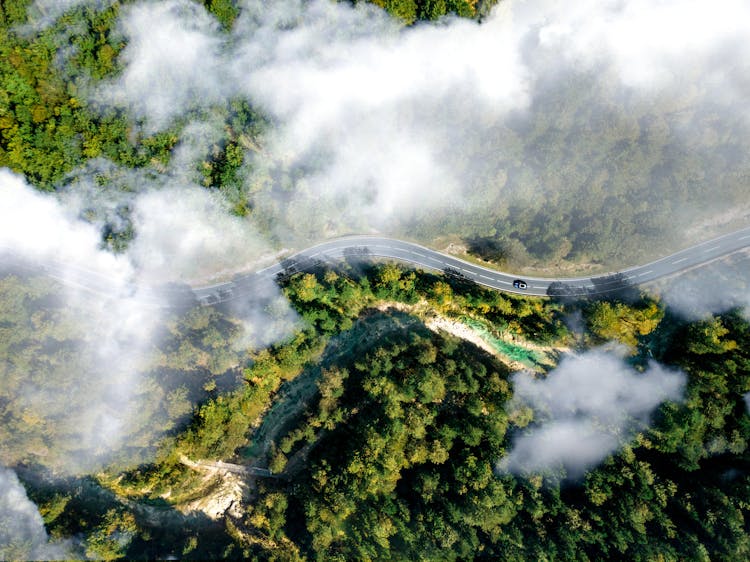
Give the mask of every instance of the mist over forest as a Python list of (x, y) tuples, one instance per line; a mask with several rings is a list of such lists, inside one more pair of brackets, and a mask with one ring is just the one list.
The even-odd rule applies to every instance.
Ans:
[[(76, 83), (76, 98), (107, 119), (123, 112), (136, 124), (129, 134), (154, 135), (174, 149), (146, 167), (158, 171), (151, 183), (164, 185), (163, 173), (218, 187), (231, 206), (273, 244), (301, 246), (327, 236), (374, 229), (426, 241), (488, 239), (499, 245), (503, 259), (515, 266), (585, 264), (606, 268), (630, 265), (658, 255), (649, 248), (678, 249), (747, 221), (747, 136), (747, 8), (740, 2), (724, 2), (709, 11), (698, 2), (627, 2), (577, 2), (575, 9), (552, 2), (503, 2), (478, 21), (450, 18), (406, 28), (372, 5), (323, 2), (243, 2), (229, 28), (196, 2), (176, 1), (129, 4), (105, 9), (109, 68), (80, 71), (81, 50), (75, 38), (84, 31), (52, 17), (63, 13), (58, 3), (36, 2), (32, 8), (53, 40), (74, 44), (55, 53), (54, 60)], [(122, 149), (109, 150), (98, 140), (83, 153), (123, 163)], [(55, 175), (92, 177), (94, 170), (70, 165)], [(116, 188), (131, 171), (109, 170)], [(112, 4), (79, 2), (89, 11)], [(150, 182), (141, 176), (135, 183), (144, 191)]]
[[(635, 296), (571, 303), (501, 296), (455, 279), (348, 260), (343, 265), (258, 284), (247, 298), (220, 306), (199, 306), (189, 287), (209, 285), (261, 268), (322, 240), (353, 233), (375, 233), (413, 241), (509, 271), (551, 277), (604, 272), (644, 263), (744, 226), (750, 218), (750, 7), (738, 0), (579, 1), (567, 6), (553, 0), (342, 1), (316, 0), (11, 0), (0, 6), (0, 408), (0, 508), (0, 558), (110, 558), (176, 555), (153, 545), (163, 536), (192, 556), (305, 555), (387, 559), (395, 553), (436, 553), (442, 539), (457, 557), (516, 548), (516, 554), (576, 551), (564, 537), (545, 537), (532, 513), (545, 510), (547, 521), (577, 521), (593, 559), (610, 548), (598, 524), (621, 498), (616, 463), (627, 465), (637, 483), (657, 480), (659, 508), (644, 518), (673, 542), (644, 545), (640, 557), (664, 551), (683, 556), (693, 538), (672, 529), (691, 493), (689, 470), (709, 478), (713, 464), (729, 466), (700, 513), (745, 497), (749, 390), (746, 353), (750, 263), (744, 253), (650, 286)], [(172, 508), (191, 504), (202, 485), (184, 460), (241, 459), (248, 450), (258, 462), (291, 474), (309, 460), (311, 471), (296, 488), (259, 484), (236, 532)], [(435, 316), (470, 327), (495, 344), (494, 360), (429, 327)], [(704, 531), (715, 552), (744, 552), (742, 509), (733, 507), (727, 529)], [(461, 502), (473, 477), (483, 513)], [(282, 418), (295, 391), (307, 410)], [(394, 520), (371, 522), (370, 500)], [(348, 464), (344, 476), (330, 472), (335, 454)], [(438, 481), (458, 510), (437, 501)], [(464, 530), (463, 538), (440, 534), (440, 526)], [(370, 478), (371, 498), (352, 475)], [(570, 486), (592, 501), (584, 508)]]

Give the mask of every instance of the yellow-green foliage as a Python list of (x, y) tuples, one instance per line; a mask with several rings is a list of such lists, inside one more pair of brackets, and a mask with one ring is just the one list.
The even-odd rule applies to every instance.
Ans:
[(592, 334), (600, 340), (615, 340), (633, 347), (637, 345), (639, 337), (647, 335), (654, 331), (664, 316), (664, 312), (656, 301), (649, 300), (637, 306), (632, 306), (619, 302), (612, 303), (604, 301), (596, 302), (589, 306), (587, 313), (588, 324)]
[[(463, 17), (472, 18), (477, 16), (477, 0), (367, 0), (384, 9), (390, 14), (408, 24), (412, 24), (417, 21), (430, 20), (436, 20), (446, 15), (451, 14)], [(488, 0), (483, 8), (488, 9), (498, 1), (496, 0)]]

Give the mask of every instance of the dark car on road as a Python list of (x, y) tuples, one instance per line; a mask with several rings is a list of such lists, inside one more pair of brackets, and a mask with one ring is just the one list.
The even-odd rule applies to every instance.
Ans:
[(527, 289), (527, 284), (525, 281), (517, 279), (513, 281), (513, 287), (524, 290)]

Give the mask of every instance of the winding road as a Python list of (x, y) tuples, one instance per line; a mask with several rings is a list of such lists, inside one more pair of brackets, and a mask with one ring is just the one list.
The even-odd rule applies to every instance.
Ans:
[(377, 236), (350, 236), (324, 242), (301, 251), (275, 264), (254, 273), (237, 276), (233, 281), (210, 286), (192, 288), (196, 297), (202, 304), (213, 304), (240, 298), (260, 282), (282, 275), (290, 274), (307, 269), (319, 263), (334, 262), (343, 259), (366, 259), (371, 257), (391, 259), (429, 270), (439, 271), (464, 278), (485, 286), (506, 292), (537, 296), (578, 296), (602, 294), (618, 291), (630, 286), (640, 285), (690, 269), (743, 249), (750, 247), (750, 226), (739, 231), (704, 242), (649, 263), (617, 272), (591, 277), (584, 277), (555, 279), (531, 277), (521, 277), (528, 284), (525, 290), (515, 288), (513, 283), (520, 276), (502, 272), (465, 261), (410, 242)]
[[(729, 234), (701, 243), (649, 263), (617, 272), (590, 277), (565, 278), (555, 279), (532, 277), (522, 277), (528, 286), (525, 290), (514, 287), (513, 283), (520, 276), (502, 272), (465, 261), (416, 244), (386, 237), (362, 235), (342, 237), (324, 242), (301, 251), (259, 271), (235, 276), (231, 281), (205, 286), (193, 287), (177, 284), (155, 288), (133, 287), (139, 298), (155, 306), (162, 307), (180, 297), (207, 305), (240, 300), (245, 296), (254, 294), (281, 276), (289, 275), (321, 265), (342, 260), (366, 260), (372, 258), (392, 259), (417, 267), (441, 272), (505, 292), (536, 296), (575, 297), (611, 293), (673, 275), (746, 248), (750, 247), (750, 226)], [(6, 251), (7, 256), (16, 257), (19, 265), (38, 272), (40, 267), (45, 274), (69, 286), (73, 286), (101, 296), (111, 296), (113, 288), (112, 280), (98, 273), (79, 266), (53, 261), (37, 266), (30, 266), (21, 255)]]

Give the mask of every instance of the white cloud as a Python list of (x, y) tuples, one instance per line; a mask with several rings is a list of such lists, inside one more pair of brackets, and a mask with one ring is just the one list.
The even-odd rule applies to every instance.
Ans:
[[(49, 467), (75, 473), (93, 470), (118, 457), (124, 446), (147, 447), (159, 434), (163, 413), (148, 410), (158, 406), (158, 393), (144, 373), (152, 366), (152, 356), (168, 315), (166, 310), (178, 297), (154, 292), (148, 284), (193, 280), (200, 276), (217, 275), (222, 267), (234, 269), (253, 260), (269, 250), (246, 221), (229, 215), (221, 199), (190, 184), (164, 188), (157, 182), (140, 186), (142, 190), (118, 202), (134, 210), (132, 218), (136, 236), (127, 252), (116, 256), (102, 247), (100, 222), (93, 224), (77, 218), (83, 202), (69, 194), (60, 198), (32, 190), (19, 175), (0, 169), (0, 253), (15, 255), (38, 272), (41, 268), (64, 285), (63, 298), (72, 323), (65, 331), (77, 347), (60, 351), (66, 359), (43, 366), (55, 372), (26, 372), (12, 378), (13, 388), (5, 391), (15, 395), (28, 416), (50, 426), (50, 439), (34, 453)], [(237, 318), (246, 322), (245, 344), (268, 344), (289, 334), (296, 318), (275, 284), (269, 283), (242, 297), (242, 306), (236, 309)], [(106, 221), (113, 211), (101, 193), (102, 201), (92, 201), (92, 207)], [(23, 350), (15, 350), (24, 365)], [(7, 453), (0, 442), (0, 454)]]
[[(169, 0), (162, 2), (141, 2), (123, 9), (121, 27), (129, 42), (122, 54), (124, 73), (93, 95), (96, 100), (129, 108), (151, 130), (165, 127), (191, 109), (220, 104), (235, 96), (246, 96), (271, 116), (275, 126), (267, 133), (262, 156), (252, 156), (258, 175), (275, 164), (292, 179), (280, 197), (253, 194), (255, 209), (283, 240), (289, 230), (303, 233), (304, 242), (326, 233), (377, 227), (387, 229), (394, 218), (434, 220), (436, 210), (482, 214), (499, 202), (516, 201), (525, 209), (552, 205), (566, 193), (585, 194), (594, 187), (604, 199), (609, 183), (620, 180), (614, 167), (600, 184), (575, 170), (541, 174), (550, 169), (549, 146), (533, 136), (539, 132), (533, 119), (516, 126), (541, 101), (558, 110), (544, 115), (561, 120), (541, 127), (551, 134), (565, 133), (574, 124), (587, 127), (588, 134), (551, 142), (555, 150), (589, 150), (614, 127), (630, 128), (633, 138), (653, 132), (651, 126), (608, 119), (607, 108), (612, 98), (657, 107), (666, 117), (653, 133), (666, 135), (674, 151), (684, 150), (684, 138), (697, 139), (690, 122), (711, 121), (700, 133), (715, 134), (713, 122), (722, 122), (724, 133), (744, 137), (747, 93), (750, 6), (739, 0), (720, 0), (709, 6), (695, 0), (585, 0), (578, 3), (503, 1), (482, 24), (457, 20), (403, 30), (374, 7), (317, 0), (246, 1), (231, 34), (223, 35), (216, 21), (196, 2)], [(136, 238), (129, 255), (117, 257), (98, 249), (97, 232), (46, 199), (5, 190), (4, 242), (17, 245), (43, 260), (54, 257), (71, 265), (63, 271), (73, 277), (82, 267), (108, 275), (125, 294), (132, 279), (157, 279), (174, 273), (184, 279), (233, 265), (226, 260), (250, 261), (260, 243), (251, 225), (227, 216), (221, 202), (192, 186), (186, 164), (217, 138), (214, 126), (201, 123), (189, 127), (176, 164), (160, 179), (142, 178), (146, 186), (116, 203), (104, 196), (97, 204), (109, 221), (126, 202), (134, 211)], [(691, 201), (704, 212), (724, 203), (708, 171), (699, 179), (687, 178), (712, 188)], [(576, 106), (582, 86), (606, 92), (593, 108)], [(626, 179), (652, 186), (650, 176)], [(561, 434), (569, 434), (573, 420), (567, 419)], [(537, 180), (517, 183), (514, 178), (524, 175)], [(724, 170), (724, 160), (707, 162)], [(738, 160), (736, 175), (748, 169)], [(598, 420), (604, 414), (583, 410)], [(599, 426), (581, 425), (583, 433)], [(668, 157), (662, 173), (670, 175)], [(111, 338), (127, 341), (126, 333)], [(597, 395), (606, 403), (613, 397)]]
[(128, 250), (144, 281), (189, 281), (214, 276), (223, 271), (243, 270), (269, 248), (248, 221), (230, 215), (224, 201), (219, 195), (197, 187), (175, 186), (146, 193), (136, 198), (133, 219), (136, 235)]
[(104, 88), (97, 97), (129, 108), (136, 117), (149, 117), (149, 128), (162, 128), (171, 120), (193, 106), (215, 103), (223, 98), (224, 83), (214, 64), (222, 46), (219, 37), (219, 25), (199, 4), (186, 0), (168, 0), (164, 2), (149, 2), (137, 4), (124, 10), (123, 31), (129, 41), (123, 55), (126, 68), (119, 81)]
[(609, 454), (617, 449), (620, 444), (618, 437), (603, 431), (594, 424), (586, 420), (565, 419), (560, 421), (545, 424), (515, 441), (508, 457), (500, 462), (500, 467), (511, 472), (524, 474), (556, 469), (563, 466), (568, 477), (578, 477), (588, 469), (597, 465)]
[(231, 36), (222, 36), (214, 19), (193, 2), (172, 0), (162, 3), (142, 2), (126, 11), (122, 24), (129, 43), (125, 50), (126, 72), (119, 85), (122, 99), (136, 104), (140, 112), (159, 123), (182, 111), (187, 101), (207, 105), (240, 92), (251, 96), (283, 119), (294, 129), (292, 137), (305, 144), (353, 112), (392, 111), (411, 101), (429, 98), (455, 103), (454, 93), (460, 92), (467, 103), (481, 103), (493, 113), (526, 107), (537, 81), (549, 65), (585, 70), (601, 63), (614, 67), (624, 85), (635, 87), (675, 86), (689, 69), (705, 69), (705, 61), (729, 54), (728, 60), (715, 60), (722, 80), (741, 80), (738, 70), (750, 48), (748, 41), (750, 6), (739, 0), (721, 0), (709, 7), (697, 0), (626, 0), (586, 0), (567, 6), (553, 0), (532, 3), (519, 0), (502, 2), (481, 25), (457, 18), (442, 25), (422, 25), (403, 31), (381, 11), (362, 4), (352, 7), (321, 0), (309, 2), (286, 0), (269, 5), (255, 0), (246, 1)]
[[(34, 191), (19, 177), (5, 170), (0, 171), (0, 247), (36, 267), (46, 267), (48, 273), (63, 283), (65, 290), (63, 297), (77, 326), (67, 331), (77, 344), (76, 356), (53, 367), (57, 373), (28, 372), (15, 392), (31, 416), (56, 427), (51, 433), (65, 440), (44, 453), (52, 467), (74, 472), (99, 465), (125, 444), (123, 440), (132, 428), (129, 424), (139, 404), (140, 371), (147, 362), (154, 333), (163, 313), (148, 301), (134, 283), (137, 274), (126, 256), (116, 256), (102, 249), (100, 234), (95, 226), (80, 221), (54, 198)], [(73, 407), (64, 398), (68, 392), (74, 392)], [(51, 384), (63, 384), (66, 388), (53, 388)], [(79, 366), (81, 370), (73, 371), (70, 364)]]
[(100, 9), (108, 6), (114, 3), (114, 0), (34, 0), (27, 10), (29, 18), (29, 24), (22, 27), (22, 31), (32, 30), (37, 31), (45, 28), (53, 24), (62, 15), (71, 10), (80, 6), (92, 6)]
[(47, 261), (54, 260), (79, 266), (103, 275), (113, 275), (113, 279), (126, 284), (134, 274), (127, 259), (100, 250), (100, 235), (94, 227), (78, 220), (74, 215), (59, 205), (55, 198), (33, 191), (21, 177), (5, 169), (0, 169), (0, 202), (0, 225), (0, 248), (9, 249), (25, 256)]
[(738, 253), (721, 261), (710, 265), (661, 282), (656, 288), (664, 302), (670, 310), (689, 320), (705, 319), (711, 315), (723, 313), (735, 308), (740, 308), (746, 317), (750, 319), (750, 288), (746, 282), (750, 277), (750, 256), (745, 253)]
[(447, 167), (440, 165), (441, 153), (446, 147), (445, 129), (453, 126), (454, 118), (443, 123), (433, 112), (430, 123), (420, 121), (425, 115), (424, 102), (431, 108), (464, 96), (474, 106), (478, 94), (484, 108), (496, 112), (525, 105), (527, 82), (513, 42), (518, 40), (510, 25), (497, 25), (494, 34), (477, 32), (474, 22), (455, 22), (447, 34), (447, 28), (422, 27), (409, 34), (400, 34), (395, 23), (373, 7), (350, 7), (325, 1), (305, 2), (247, 3), (231, 37), (220, 40), (215, 22), (191, 3), (172, 1), (161, 4), (140, 3), (124, 13), (122, 28), (129, 42), (122, 55), (127, 67), (122, 77), (97, 93), (95, 99), (130, 108), (136, 116), (146, 118), (148, 128), (161, 128), (192, 107), (205, 107), (237, 95), (248, 96), (278, 118), (279, 130), (268, 136), (269, 157), (298, 164), (322, 161), (315, 156), (325, 154), (327, 162), (305, 179), (309, 197), (344, 203), (343, 216), (366, 216), (375, 222), (418, 206), (445, 206), (456, 201), (457, 182)]
[[(330, 222), (341, 228), (360, 224), (363, 217), (372, 225), (383, 226), (393, 217), (409, 216), (414, 209), (454, 208), (462, 205), (461, 180), (444, 156), (454, 149), (455, 126), (471, 127), (478, 115), (490, 122), (507, 111), (527, 106), (529, 81), (515, 44), (520, 38), (509, 21), (499, 19), (484, 31), (473, 22), (456, 20), (446, 27), (421, 26), (403, 33), (382, 12), (323, 1), (307, 3), (281, 2), (272, 16), (258, 15), (257, 2), (246, 3), (254, 17), (240, 17), (234, 37), (240, 47), (225, 67), (235, 92), (249, 97), (274, 116), (278, 127), (266, 135), (267, 157), (308, 169), (295, 194), (301, 201), (320, 204)], [(292, 229), (298, 216), (285, 217)]]
[(528, 10), (544, 18), (535, 17), (540, 24), (538, 35), (541, 45), (579, 63), (587, 64), (607, 58), (612, 60), (624, 83), (630, 86), (652, 88), (676, 83), (683, 72), (696, 68), (704, 63), (706, 58), (720, 53), (726, 48), (742, 47), (738, 54), (746, 53), (749, 7), (747, 3), (736, 0), (723, 0), (710, 6), (696, 0), (658, 0), (592, 1), (567, 6), (553, 1), (544, 2), (541, 11), (538, 4)]
[[(294, 172), (293, 186), (284, 186), (283, 205), (253, 194), (253, 204), (274, 223), (277, 236), (295, 231), (301, 239), (371, 227), (387, 231), (397, 222), (435, 220), (435, 211), (486, 214), (499, 199), (526, 207), (555, 205), (567, 193), (586, 195), (594, 179), (571, 170), (560, 170), (558, 186), (546, 172), (561, 165), (547, 139), (534, 137), (539, 131), (532, 115), (526, 132), (517, 119), (541, 104), (552, 120), (560, 118), (548, 131), (559, 135), (572, 126), (586, 127), (590, 134), (555, 140), (571, 151), (590, 151), (593, 144), (617, 152), (619, 143), (608, 146), (611, 130), (628, 129), (633, 143), (651, 127), (608, 114), (611, 101), (654, 108), (668, 120), (654, 131), (666, 135), (670, 153), (659, 172), (668, 174), (672, 155), (685, 150), (704, 150), (694, 143), (715, 128), (734, 129), (744, 114), (750, 74), (750, 6), (738, 0), (721, 0), (708, 7), (699, 1), (587, 0), (579, 3), (502, 1), (482, 24), (458, 19), (404, 29), (373, 7), (320, 0), (267, 2), (246, 0), (231, 33), (222, 36), (215, 21), (195, 4), (174, 0), (160, 4), (142, 3), (124, 11), (123, 28), (129, 42), (124, 52), (125, 73), (99, 97), (133, 109), (152, 128), (161, 128), (188, 109), (223, 102), (235, 96), (247, 97), (273, 118), (274, 127), (266, 133), (263, 155), (248, 154), (259, 175), (252, 181), (272, 181), (262, 175), (269, 163)], [(691, 195), (690, 207), (705, 215), (727, 203), (715, 196), (712, 175), (726, 168), (724, 161), (703, 167), (703, 186)], [(640, 189), (653, 183), (645, 167), (642, 177), (631, 171), (626, 180)], [(674, 222), (659, 221), (664, 229), (679, 233), (687, 217), (673, 212)], [(584, 111), (575, 104), (583, 87), (593, 100)], [(607, 182), (618, 182), (617, 170), (601, 170)], [(608, 166), (617, 153), (600, 161)], [(676, 110), (688, 107), (691, 116)]]
[[(272, 21), (254, 32), (265, 38), (263, 63), (250, 73), (254, 63), (241, 56), (234, 59), (231, 69), (241, 81), (240, 88), (289, 124), (287, 141), (296, 150), (307, 148), (313, 142), (327, 136), (332, 129), (370, 127), (370, 122), (359, 123), (359, 118), (369, 116), (386, 117), (390, 133), (410, 132), (415, 124), (406, 112), (399, 116), (406, 119), (398, 124), (399, 110), (411, 104), (440, 99), (450, 102), (456, 93), (466, 94), (471, 103), (482, 101), (496, 110), (523, 107), (527, 101), (528, 75), (517, 50), (518, 33), (506, 19), (496, 19), (483, 30), (473, 22), (455, 21), (448, 27), (421, 26), (404, 33), (396, 33), (381, 13), (347, 8), (327, 2), (314, 2), (301, 10), (298, 25), (289, 31), (271, 33)], [(352, 32), (348, 26), (353, 18), (372, 23), (371, 29), (364, 33), (358, 25)]]
[(207, 118), (190, 122), (181, 130), (179, 141), (174, 148), (168, 165), (169, 183), (173, 183), (172, 180), (176, 180), (183, 184), (196, 183), (202, 180), (199, 176), (196, 164), (205, 160), (206, 156), (214, 152), (214, 147), (218, 146), (223, 139), (225, 132), (225, 125), (222, 119), (217, 118), (213, 119)]
[(533, 407), (536, 423), (514, 439), (512, 448), (499, 464), (500, 469), (516, 473), (529, 473), (563, 469), (569, 477), (579, 477), (588, 469), (596, 465), (632, 437), (634, 432), (646, 426), (653, 411), (661, 403), (667, 400), (681, 400), (686, 382), (684, 374), (667, 370), (653, 362), (644, 373), (640, 373), (625, 364), (622, 357), (602, 349), (597, 349), (578, 356), (566, 356), (558, 366), (544, 378), (538, 379), (527, 373), (518, 373), (513, 377), (515, 400)]
[(75, 553), (69, 542), (52, 542), (47, 535), (42, 518), (33, 502), (29, 500), (25, 490), (12, 470), (0, 467), (0, 560), (65, 560), (81, 558), (81, 554)]

